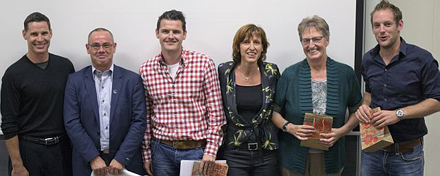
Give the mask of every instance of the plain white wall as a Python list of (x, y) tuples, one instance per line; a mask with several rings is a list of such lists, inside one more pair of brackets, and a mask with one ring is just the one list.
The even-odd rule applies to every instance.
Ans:
[[(388, 0), (398, 7), (402, 11), (403, 15), (404, 26), (401, 35), (408, 43), (414, 44), (431, 52), (440, 64), (440, 2), (436, 0)], [(439, 166), (438, 161), (440, 157), (440, 141), (438, 137), (440, 133), (440, 120), (439, 122), (440, 113), (437, 113), (425, 118), (428, 129), (428, 134), (425, 138), (425, 144), (424, 148), (425, 152), (425, 175), (430, 176), (438, 175)], [(366, 0), (365, 27), (365, 51), (367, 51), (376, 45), (377, 43), (371, 31), (370, 13), (374, 8), (376, 4), (380, 2), (379, 0)]]
[(2, 1), (0, 7), (0, 16), (2, 23), (0, 35), (2, 41), (0, 45), (0, 76), (13, 63), (23, 56), (27, 51), (26, 41), (22, 37), (23, 22), (27, 15), (35, 11), (41, 12), (50, 18), (53, 34), (49, 51), (68, 58), (74, 63), (76, 71), (90, 64), (90, 57), (86, 52), (85, 48), (88, 32), (97, 27), (105, 27), (114, 33), (115, 42), (118, 44), (114, 60), (115, 64), (137, 72), (142, 62), (160, 53), (160, 46), (158, 41), (155, 37), (155, 31), (157, 19), (164, 11), (175, 9), (185, 12), (187, 23), (187, 38), (183, 45), (187, 49), (199, 51), (212, 57), (216, 64), (231, 60), (232, 46), (232, 40), (235, 33), (243, 24), (254, 23), (264, 28), (271, 46), (268, 48), (267, 61), (276, 63), (282, 71), (288, 66), (305, 58), (299, 40), (297, 26), (303, 18), (316, 14), (324, 18), (330, 26), (330, 43), (327, 54), (334, 59), (354, 66), (355, 28), (356, 0), (310, 0), (306, 1), (294, 0), (290, 1), (282, 0), (226, 0), (218, 1), (188, 0), (182, 1), (178, 0), (158, 1), (132, 0), (123, 1), (117, 0), (76, 0), (72, 1), (58, 0), (18, 0), (16, 1)]
[(21, 1), (11, 1), (0, 5), (0, 15), (4, 24), (0, 36), (7, 41), (0, 48), (3, 58), (0, 62), (0, 75), (3, 75), (4, 70), (26, 52), (26, 45), (21, 35), (24, 18), (33, 11), (39, 11), (47, 15), (51, 20), (53, 31), (53, 35), (50, 52), (66, 56), (72, 60), (77, 70), (89, 64), (90, 60), (85, 50), (88, 32), (97, 27), (105, 27), (112, 31), (118, 46), (115, 58), (115, 63), (124, 67), (137, 71), (141, 63), (159, 53), (160, 47), (154, 32), (156, 25), (157, 17), (167, 10), (173, 9), (182, 10), (186, 14), (188, 35), (184, 45), (187, 49), (200, 51), (210, 56), (218, 63), (230, 60), (232, 39), (238, 28), (247, 23), (254, 23), (264, 28), (271, 44), (268, 50), (268, 61), (278, 63), (282, 69), (304, 58), (297, 31), (297, 26), (304, 17), (316, 14), (326, 19), (330, 26), (330, 42), (328, 54), (336, 59), (350, 65), (354, 65), (355, 0), (348, 1), (342, 0), (333, 1), (319, 0), (304, 1), (264, 0), (252, 0), (236, 1), (232, 0), (218, 1), (205, 1), (197, 0), (179, 1), (175, 0), (165, 1), (151, 1), (135, 0), (129, 1), (105, 0), (88, 1), (84, 0), (68, 1), (50, 0), (46, 1), (31, 1), (32, 4)]

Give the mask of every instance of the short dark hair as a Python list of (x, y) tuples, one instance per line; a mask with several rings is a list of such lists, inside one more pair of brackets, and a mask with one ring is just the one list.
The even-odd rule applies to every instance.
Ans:
[(259, 27), (254, 24), (247, 24), (243, 26), (236, 32), (236, 33), (233, 40), (233, 47), (232, 45), (233, 52), (232, 56), (234, 61), (239, 64), (241, 61), (240, 45), (243, 41), (248, 39), (250, 40), (253, 36), (254, 35), (261, 37), (263, 49), (261, 52), (260, 58), (257, 59), (260, 61), (265, 61), (266, 57), (267, 49), (270, 45), (267, 39), (266, 34), (263, 28)]
[(373, 23), (373, 17), (374, 13), (380, 10), (384, 10), (389, 9), (393, 12), (395, 23), (396, 21), (396, 25), (398, 24), (401, 19), (402, 21), (403, 16), (402, 13), (399, 8), (394, 5), (390, 3), (386, 0), (382, 0), (381, 2), (376, 5), (374, 10), (370, 13), (371, 23)]
[(93, 32), (101, 31), (105, 31), (109, 33), (111, 36), (113, 40), (114, 43), (114, 39), (113, 35), (109, 30), (105, 28), (99, 27), (100, 28), (96, 28), (89, 33), (88, 38), (88, 42), (90, 38), (90, 37)]
[(29, 27), (28, 28), (28, 23), (33, 22), (43, 22), (41, 21), (47, 22), (47, 24), (50, 31), (51, 29), (51, 27), (49, 18), (43, 14), (39, 12), (34, 12), (32, 13), (26, 17), (25, 21), (24, 22), (24, 30), (27, 31), (28, 31)]
[(180, 11), (174, 10), (175, 9), (168, 11), (164, 12), (161, 16), (160, 15), (157, 22), (157, 26), (156, 30), (159, 30), (161, 21), (162, 19), (173, 20), (180, 20), (182, 23), (182, 28), (185, 33), (186, 29), (186, 23), (184, 14)]

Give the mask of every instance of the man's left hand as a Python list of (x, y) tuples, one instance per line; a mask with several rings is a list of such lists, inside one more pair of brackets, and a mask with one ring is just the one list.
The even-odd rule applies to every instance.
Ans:
[(396, 111), (392, 110), (382, 110), (378, 112), (374, 112), (373, 117), (371, 121), (376, 128), (380, 128), (385, 127), (385, 126), (394, 124), (400, 121), (396, 114)]
[(332, 131), (329, 133), (320, 133), (320, 134), (323, 138), (320, 139), (320, 141), (324, 146), (328, 147), (332, 147), (336, 142), (339, 138), (343, 136), (343, 134), (340, 128), (332, 128)]
[(215, 163), (215, 157), (205, 154), (204, 155), (201, 162), (199, 169), (199, 173), (201, 173), (203, 175), (209, 175), (213, 171)]
[(124, 165), (123, 165), (117, 161), (118, 160), (113, 159), (107, 169), (108, 169), (108, 173), (115, 175), (117, 175), (121, 174), (124, 168)]

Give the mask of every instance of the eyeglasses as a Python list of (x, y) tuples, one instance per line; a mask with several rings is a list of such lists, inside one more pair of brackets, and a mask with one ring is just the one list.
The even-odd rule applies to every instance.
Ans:
[(319, 37), (307, 38), (303, 38), (301, 41), (302, 44), (305, 45), (309, 45), (312, 40), (314, 44), (315, 43), (320, 43), (324, 37), (325, 36), (317, 36)]
[(105, 43), (101, 45), (97, 43), (93, 43), (93, 44), (90, 45), (89, 43), (89, 45), (92, 49), (97, 50), (99, 50), (101, 47), (102, 45), (103, 49), (109, 49), (114, 45), (110, 43)]

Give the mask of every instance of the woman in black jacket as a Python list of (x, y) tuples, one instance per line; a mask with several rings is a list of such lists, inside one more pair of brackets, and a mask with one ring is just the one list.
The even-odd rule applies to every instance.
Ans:
[(267, 50), (269, 44), (263, 29), (253, 24), (248, 24), (241, 27), (237, 32), (233, 41), (233, 60), (219, 65), (218, 69), (223, 102), (225, 113), (227, 117), (227, 124), (224, 142), (224, 157), (227, 161), (229, 168), (228, 175), (279, 175), (279, 171), (277, 159), (278, 140), (277, 135), (277, 129), (271, 122), (273, 103), (277, 81), (280, 75), (277, 65), (271, 63), (265, 62)]

